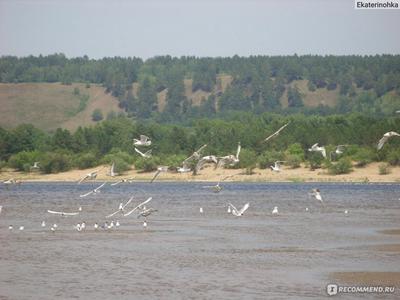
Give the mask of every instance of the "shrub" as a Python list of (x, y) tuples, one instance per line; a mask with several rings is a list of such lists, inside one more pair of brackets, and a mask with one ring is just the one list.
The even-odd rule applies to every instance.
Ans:
[(240, 162), (239, 160), (238, 167), (240, 168), (244, 168), (246, 169), (246, 173), (247, 175), (251, 175), (253, 171), (253, 170), (256, 166), (257, 162), (257, 158), (256, 154), (253, 150), (247, 149), (242, 149), (240, 155)]
[(103, 118), (103, 114), (101, 110), (99, 109), (95, 109), (92, 114), (92, 120), (96, 122), (103, 120), (104, 116)]
[(299, 168), (301, 166), (301, 162), (302, 162), (301, 156), (297, 155), (296, 155), (290, 154), (292, 155), (287, 155), (286, 160), (287, 165), (291, 167), (292, 169), (297, 168)]
[(350, 159), (346, 157), (339, 159), (339, 161), (337, 163), (331, 164), (329, 168), (328, 167), (329, 174), (335, 175), (342, 174), (347, 174), (351, 172), (352, 170), (352, 164)]
[(85, 169), (93, 167), (99, 164), (96, 156), (94, 153), (89, 152), (89, 153), (80, 154), (75, 157), (73, 165), (80, 169)]
[(390, 168), (388, 164), (386, 163), (382, 164), (380, 164), (378, 168), (379, 168), (379, 174), (382, 175), (386, 175), (390, 173)]
[(386, 159), (389, 163), (389, 164), (393, 166), (400, 165), (400, 151), (396, 150), (389, 150), (391, 151), (387, 153)]
[(172, 155), (164, 157), (162, 160), (165, 165), (175, 169), (180, 166), (181, 166), (183, 162), (187, 157), (184, 155), (180, 155), (174, 154), (176, 155)]
[(352, 157), (353, 159), (356, 163), (355, 167), (363, 167), (367, 165), (369, 163), (375, 160), (375, 154), (373, 150), (365, 148), (360, 148)]
[(159, 157), (153, 156), (151, 157), (146, 159), (144, 158), (139, 158), (135, 163), (135, 168), (144, 172), (148, 172), (155, 171), (159, 165), (160, 164), (160, 160)]
[(293, 155), (297, 156), (300, 160), (301, 161), (303, 161), (305, 156), (304, 151), (300, 143), (294, 143), (289, 146), (285, 152), (286, 156)]
[(63, 172), (69, 170), (71, 167), (71, 158), (69, 155), (61, 153), (54, 153), (50, 152), (52, 153), (46, 153), (43, 157), (41, 161), (41, 165), (42, 167), (41, 169), (43, 173), (54, 173)]
[(32, 152), (27, 151), (23, 151), (18, 153), (11, 156), (8, 161), (8, 165), (12, 168), (16, 169), (20, 171), (30, 171), (30, 167), (32, 166), (34, 162), (39, 160), (40, 154), (38, 151), (30, 151)]
[(322, 162), (324, 161), (324, 157), (320, 154), (322, 153), (315, 152), (311, 152), (309, 156), (308, 155), (309, 166), (311, 170), (314, 170), (318, 168), (321, 168)]
[(134, 158), (126, 152), (122, 151), (118, 149), (112, 149), (110, 153), (104, 156), (102, 160), (101, 161), (102, 164), (110, 164), (115, 163), (114, 169), (116, 173), (122, 173), (131, 169), (131, 166), (134, 162)]

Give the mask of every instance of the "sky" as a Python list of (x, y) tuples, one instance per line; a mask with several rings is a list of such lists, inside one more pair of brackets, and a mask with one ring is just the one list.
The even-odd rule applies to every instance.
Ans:
[(349, 55), (400, 54), (400, 10), (354, 10), (354, 0), (189, 0), (34, 0), (0, 0), (0, 56), (7, 55), (22, 56), (59, 53), (63, 53), (68, 57), (79, 57), (86, 55), (92, 58), (113, 57), (113, 56), (150, 58), (159, 55), (212, 57), (227, 56), (315, 54), (322, 55)]

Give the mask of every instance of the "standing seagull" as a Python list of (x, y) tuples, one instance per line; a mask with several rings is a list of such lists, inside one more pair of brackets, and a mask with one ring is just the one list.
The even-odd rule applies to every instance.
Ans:
[(236, 155), (230, 155), (218, 158), (218, 162), (215, 168), (222, 167), (227, 164), (232, 166), (236, 164), (241, 160), (239, 160), (239, 156), (241, 149), (241, 145), (239, 141), (238, 145)]
[(289, 125), (290, 122), (287, 123), (277, 130), (276, 132), (269, 136), (265, 139), (264, 140), (263, 142), (265, 142), (278, 135), (279, 135), (279, 134), (285, 127)]
[(149, 158), (151, 157), (152, 149), (149, 150), (144, 153), (143, 153), (135, 147), (134, 150), (144, 158)]
[(152, 197), (149, 197), (148, 199), (138, 205), (133, 209), (127, 213), (125, 214), (124, 215), (124, 216), (128, 216), (138, 209), (142, 208), (146, 204), (152, 200)]
[(119, 208), (118, 210), (111, 214), (105, 217), (108, 218), (109, 218), (120, 212), (120, 213), (124, 214), (125, 212), (125, 210), (124, 210), (127, 205), (132, 201), (134, 197), (131, 197), (125, 204), (121, 203), (120, 202)]
[(325, 159), (326, 157), (326, 151), (325, 147), (322, 146), (320, 147), (319, 148), (318, 143), (315, 144), (311, 146), (312, 147), (308, 149), (308, 151), (313, 152), (320, 152)]
[(150, 182), (151, 183), (158, 177), (161, 172), (167, 172), (169, 167), (167, 166), (159, 166), (157, 169), (157, 170)]
[(93, 193), (96, 194), (96, 193), (100, 193), (100, 189), (107, 183), (105, 182), (99, 186), (91, 191), (85, 194), (79, 196), (81, 197), (85, 197)]
[(278, 208), (279, 207), (275, 206), (272, 211), (272, 215), (278, 215), (279, 211), (278, 213)]
[(229, 205), (232, 209), (232, 213), (233, 215), (238, 217), (243, 215), (245, 211), (249, 208), (249, 203), (247, 203), (239, 210), (234, 206), (230, 203), (229, 204)]
[(133, 139), (134, 143), (132, 143), (136, 146), (149, 146), (151, 145), (151, 141), (150, 138), (144, 135), (140, 135), (140, 140), (136, 139)]
[(400, 134), (396, 132), (392, 131), (390, 132), (385, 133), (381, 139), (379, 141), (377, 147), (378, 150), (380, 150), (384, 145), (389, 138), (396, 136), (400, 136)]

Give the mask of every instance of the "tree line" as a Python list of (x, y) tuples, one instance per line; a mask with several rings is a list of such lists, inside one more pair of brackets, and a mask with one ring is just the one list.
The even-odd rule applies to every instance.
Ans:
[[(160, 164), (178, 167), (185, 158), (202, 145), (207, 144), (204, 154), (223, 156), (236, 153), (237, 142), (241, 142), (242, 150), (238, 167), (251, 169), (257, 166), (265, 168), (277, 160), (286, 160), (289, 166), (298, 167), (301, 163), (305, 163), (312, 168), (336, 166), (337, 161), (344, 158), (361, 166), (373, 161), (385, 161), (393, 165), (400, 165), (400, 139), (393, 138), (379, 151), (375, 150), (377, 143), (384, 133), (400, 128), (400, 117), (381, 118), (357, 114), (321, 116), (306, 116), (302, 114), (295, 114), (284, 116), (272, 113), (265, 113), (258, 115), (242, 112), (228, 114), (224, 119), (198, 119), (184, 125), (162, 124), (151, 121), (136, 121), (120, 116), (101, 122), (92, 127), (78, 128), (74, 133), (62, 128), (52, 133), (44, 132), (28, 124), (22, 125), (9, 130), (0, 127), (0, 166), (9, 166), (19, 170), (28, 171), (35, 161), (40, 161), (44, 173), (65, 171), (71, 168), (87, 168), (115, 161), (120, 172), (129, 169), (132, 164), (137, 168), (147, 171), (153, 170)], [(147, 160), (139, 157), (135, 152), (132, 142), (133, 138), (138, 138), (140, 134), (148, 135), (152, 140), (153, 157)], [(332, 160), (324, 159), (319, 153), (309, 152), (307, 148), (316, 143), (326, 146), (328, 155), (335, 150), (336, 145), (346, 145), (344, 154), (339, 157), (333, 156)], [(262, 141), (288, 121), (289, 125), (278, 136), (265, 143)]]

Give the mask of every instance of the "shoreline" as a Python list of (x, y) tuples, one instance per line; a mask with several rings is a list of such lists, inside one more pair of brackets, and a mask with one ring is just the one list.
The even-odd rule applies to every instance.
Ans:
[[(166, 173), (161, 173), (156, 180), (164, 182), (217, 182), (227, 176), (232, 176), (225, 181), (228, 182), (240, 182), (303, 183), (312, 182), (337, 183), (400, 183), (400, 166), (391, 167), (391, 174), (379, 175), (379, 171), (378, 167), (381, 163), (372, 163), (362, 168), (354, 168), (350, 174), (330, 175), (323, 169), (319, 169), (312, 171), (304, 166), (295, 169), (285, 168), (280, 172), (274, 172), (268, 169), (254, 169), (253, 175), (246, 175), (244, 169), (219, 169), (215, 170), (211, 167), (207, 167), (201, 170), (198, 175), (192, 177), (191, 173), (182, 173), (184, 174), (170, 172)], [(107, 175), (108, 169), (108, 165), (93, 168), (81, 170), (76, 169), (64, 172), (53, 174), (42, 174), (38, 172), (18, 172), (10, 169), (6, 169), (0, 172), (0, 180), (4, 181), (12, 178), (27, 182), (72, 182), (77, 181), (89, 173), (100, 169), (97, 177), (95, 181), (102, 181), (115, 182), (124, 179), (129, 179), (133, 181), (143, 182), (150, 181), (155, 172), (141, 172), (133, 169), (126, 172), (124, 174), (113, 177)]]

